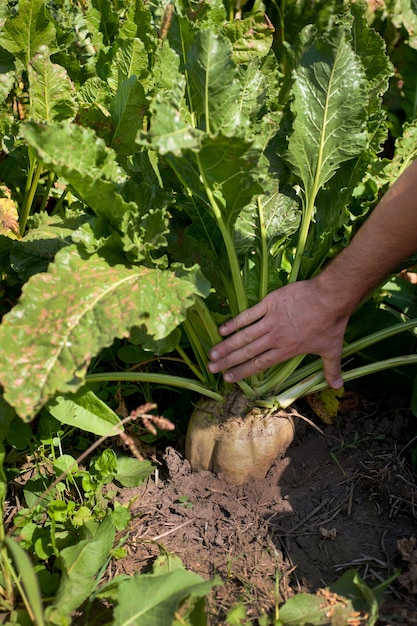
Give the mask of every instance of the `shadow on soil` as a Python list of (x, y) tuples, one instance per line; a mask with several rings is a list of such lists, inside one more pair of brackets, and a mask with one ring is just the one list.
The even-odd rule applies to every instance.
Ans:
[(145, 572), (162, 549), (177, 554), (187, 568), (208, 578), (218, 574), (224, 585), (215, 588), (207, 602), (210, 626), (224, 624), (227, 611), (240, 601), (245, 605), (248, 618), (254, 625), (262, 614), (273, 615), (276, 602), (281, 603), (301, 591), (313, 592), (332, 583), (346, 570), (355, 568), (371, 589), (401, 569), (401, 574), (384, 595), (379, 625), (396, 625), (417, 624), (417, 549), (413, 542), (417, 535), (417, 479), (408, 457), (410, 434), (416, 431), (415, 419), (408, 411), (396, 410), (360, 399), (360, 407), (355, 398), (355, 409), (347, 404), (342, 415), (330, 427), (317, 422), (323, 433), (302, 422), (296, 439), (284, 458), (277, 460), (264, 479), (237, 486), (228, 485), (220, 477), (207, 472), (191, 473), (188, 463), (177, 449), (167, 448), (164, 453), (158, 482), (153, 479), (139, 489), (120, 491), (119, 500), (135, 498), (132, 508), (137, 517), (129, 541), (129, 556), (117, 563), (117, 573)]

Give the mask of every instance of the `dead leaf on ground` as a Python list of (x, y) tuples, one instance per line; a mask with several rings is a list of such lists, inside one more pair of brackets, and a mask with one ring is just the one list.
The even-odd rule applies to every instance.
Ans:
[(399, 583), (411, 594), (417, 594), (417, 541), (415, 536), (411, 536), (413, 537), (400, 539), (397, 543), (398, 548), (403, 560), (409, 563), (408, 570), (403, 572), (398, 578)]

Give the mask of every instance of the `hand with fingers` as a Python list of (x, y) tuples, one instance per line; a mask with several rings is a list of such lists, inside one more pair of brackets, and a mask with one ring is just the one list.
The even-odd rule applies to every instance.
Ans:
[(314, 353), (322, 356), (325, 379), (331, 387), (338, 388), (343, 385), (340, 368), (344, 334), (348, 316), (341, 316), (332, 307), (333, 299), (329, 302), (320, 296), (320, 285), (316, 279), (294, 283), (272, 292), (259, 303), (221, 326), (218, 330), (222, 336), (230, 336), (211, 350), (208, 367), (211, 372), (225, 371), (224, 378), (226, 382), (234, 382), (258, 373), (274, 365), (301, 354)]
[(319, 274), (312, 279), (289, 284), (267, 295), (261, 302), (222, 325), (219, 330), (220, 335), (228, 337), (210, 351), (208, 369), (213, 373), (224, 371), (224, 379), (228, 382), (236, 382), (295, 356), (310, 353), (322, 356), (325, 379), (332, 388), (340, 388), (343, 383), (341, 372), (341, 355), (345, 329), (350, 316), (368, 294), (376, 287), (406, 259), (417, 250), (417, 159), (401, 175), (388, 191), (345, 249)]

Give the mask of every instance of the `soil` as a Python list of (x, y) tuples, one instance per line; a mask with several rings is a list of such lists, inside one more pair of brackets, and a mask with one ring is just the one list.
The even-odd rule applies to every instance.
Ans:
[(253, 480), (243, 485), (229, 485), (221, 477), (205, 471), (193, 473), (179, 448), (168, 447), (163, 451), (159, 472), (140, 488), (122, 490), (118, 498), (125, 501), (135, 498), (132, 510), (136, 517), (128, 545), (129, 556), (117, 562), (117, 573), (146, 572), (161, 549), (178, 555), (186, 567), (207, 579), (218, 575), (224, 583), (215, 587), (207, 600), (208, 622), (210, 626), (227, 624), (226, 613), (240, 601), (247, 610), (247, 623), (256, 624), (261, 615), (273, 615), (276, 601), (280, 604), (300, 591), (315, 592), (339, 578), (344, 571), (354, 568), (371, 589), (401, 569), (401, 574), (385, 592), (378, 625), (396, 625), (417, 624), (417, 550), (414, 545), (417, 534), (417, 478), (409, 460), (410, 432), (415, 431), (415, 418), (406, 410), (393, 410), (356, 396), (345, 400), (344, 409), (332, 425), (326, 425), (316, 418), (317, 429), (303, 422), (295, 440), (284, 457), (278, 459), (263, 480)]

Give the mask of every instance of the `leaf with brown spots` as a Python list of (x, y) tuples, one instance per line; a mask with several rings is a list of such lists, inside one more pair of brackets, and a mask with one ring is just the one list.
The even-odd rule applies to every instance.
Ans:
[(126, 337), (133, 326), (144, 325), (148, 334), (157, 340), (165, 337), (184, 320), (187, 308), (193, 304), (195, 295), (207, 296), (207, 283), (195, 267), (177, 274), (172, 271), (139, 267), (111, 266), (97, 255), (83, 260), (73, 247), (60, 250), (47, 273), (36, 274), (25, 284), (20, 302), (4, 319), (0, 327), (0, 382), (4, 389), (4, 397), (23, 420), (30, 420), (45, 403), (56, 394), (75, 392), (83, 383), (91, 359), (103, 348), (110, 345), (116, 337)]
[[(20, 238), (19, 222), (19, 218), (16, 203), (6, 193), (6, 197), (0, 197), (0, 234), (10, 237), (14, 239)], [(1, 191), (4, 191), (4, 187), (1, 187)]]

